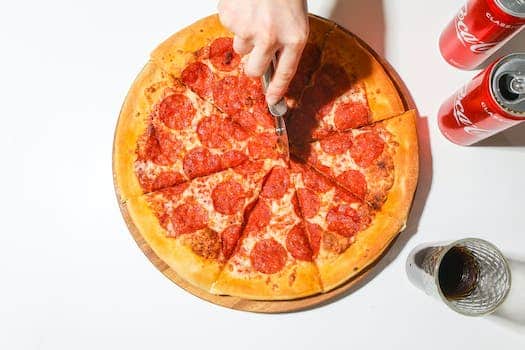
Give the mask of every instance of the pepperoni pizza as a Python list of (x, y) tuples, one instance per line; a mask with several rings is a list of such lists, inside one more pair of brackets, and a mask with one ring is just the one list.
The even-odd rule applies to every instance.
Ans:
[(290, 111), (286, 118), (292, 156), (288, 161), (277, 146), (273, 117), (268, 113), (260, 80), (244, 75), (245, 57), (239, 56), (232, 48), (232, 34), (222, 27), (216, 15), (199, 21), (169, 38), (152, 53), (150, 60), (133, 84), (123, 106), (116, 131), (114, 147), (114, 179), (121, 208), (128, 224), (181, 279), (210, 293), (264, 300), (292, 299), (329, 291), (351, 278), (377, 259), (405, 224), (417, 181), (418, 157), (414, 110), (406, 112), (395, 87), (379, 63), (352, 35), (331, 22), (310, 16), (310, 35), (295, 76), (285, 97)]

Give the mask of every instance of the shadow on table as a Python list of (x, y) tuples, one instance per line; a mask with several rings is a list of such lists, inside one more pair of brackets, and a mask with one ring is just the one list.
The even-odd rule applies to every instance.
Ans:
[(370, 0), (366, 1), (358, 0), (337, 0), (330, 13), (329, 19), (333, 20), (343, 27), (357, 35), (375, 50), (381, 56), (385, 56), (385, 20), (382, 0)]
[(485, 68), (498, 58), (512, 53), (521, 52), (525, 52), (525, 29), (523, 29), (514, 36), (482, 63), (475, 69), (483, 69)]
[(487, 317), (489, 319), (494, 322), (499, 324), (505, 328), (509, 328), (520, 333), (525, 334), (525, 260), (521, 258), (515, 258), (513, 257), (508, 259), (511, 272), (511, 288), (507, 297), (503, 303), (494, 313)]
[(495, 147), (521, 147), (525, 146), (525, 122), (492, 136), (473, 145), (475, 147), (484, 147), (488, 146)]

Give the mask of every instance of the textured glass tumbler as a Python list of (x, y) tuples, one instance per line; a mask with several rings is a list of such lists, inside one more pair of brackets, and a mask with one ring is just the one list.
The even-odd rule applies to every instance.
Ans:
[(445, 304), (455, 311), (468, 316), (481, 316), (493, 312), (505, 299), (509, 291), (511, 283), (511, 277), (508, 263), (500, 251), (492, 244), (484, 240), (473, 238), (468, 238), (455, 241), (425, 243), (414, 248), (407, 259), (406, 269), (409, 280), (417, 287), (427, 294), (443, 300)]

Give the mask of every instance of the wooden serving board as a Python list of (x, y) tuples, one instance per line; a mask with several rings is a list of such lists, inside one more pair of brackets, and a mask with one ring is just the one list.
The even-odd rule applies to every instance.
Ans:
[[(281, 313), (292, 312), (309, 309), (329, 303), (352, 292), (353, 288), (357, 288), (370, 273), (373, 268), (383, 257), (393, 244), (394, 238), (383, 252), (381, 256), (357, 275), (342, 285), (328, 292), (294, 300), (274, 301), (264, 301), (250, 300), (237, 297), (214, 295), (207, 292), (188, 283), (177, 275), (176, 272), (160, 259), (144, 239), (132, 221), (127, 211), (126, 205), (119, 200), (119, 205), (123, 216), (131, 234), (141, 250), (157, 269), (173, 282), (188, 292), (202, 299), (215, 304), (233, 309), (261, 313)], [(354, 34), (339, 26), (339, 27), (358, 39), (359, 43), (371, 53), (382, 65), (395, 85), (400, 95), (406, 110), (411, 109), (415, 109), (415, 104), (408, 90), (397, 73), (387, 61), (379, 55), (368, 45)], [(119, 188), (115, 186), (117, 198), (120, 198)]]

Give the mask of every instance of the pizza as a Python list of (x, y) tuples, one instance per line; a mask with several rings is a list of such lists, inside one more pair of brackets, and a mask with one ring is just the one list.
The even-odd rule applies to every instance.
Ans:
[(197, 22), (175, 34), (157, 47), (133, 84), (124, 102), (116, 129), (113, 153), (113, 175), (120, 207), (129, 227), (179, 279), (208, 293), (260, 300), (283, 300), (299, 298), (329, 291), (346, 282), (377, 260), (405, 225), (418, 178), (418, 152), (414, 110), (406, 110), (394, 84), (379, 62), (359, 40), (333, 23), (310, 15), (310, 34), (294, 78), (285, 97), (289, 110), (286, 118), (291, 156), (288, 160), (278, 146), (273, 117), (268, 113), (261, 82), (244, 74), (245, 58), (232, 49), (233, 35), (221, 25), (216, 14)]

